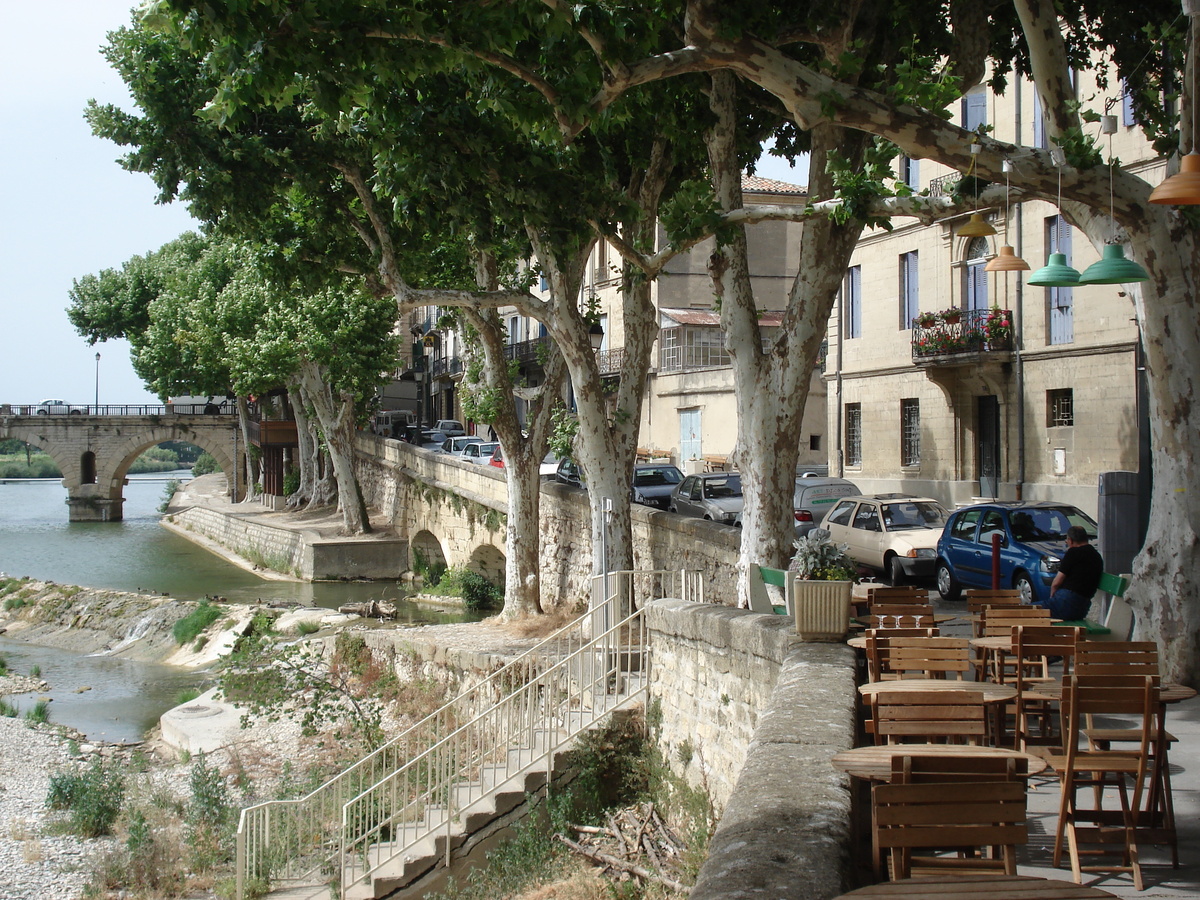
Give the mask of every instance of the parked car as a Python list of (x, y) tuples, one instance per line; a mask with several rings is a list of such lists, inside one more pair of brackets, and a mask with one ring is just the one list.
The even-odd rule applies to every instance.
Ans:
[(482, 465), (489, 464), (492, 454), (496, 447), (500, 445), (496, 442), (479, 441), (467, 445), (464, 449), (461, 458), (466, 461)]
[(502, 448), (500, 444), (496, 444), (488, 463), (491, 467), (504, 468), (504, 458)]
[(441, 447), (442, 452), (454, 456), (462, 456), (465, 449), (469, 444), (482, 442), (482, 438), (475, 436), (463, 436), (448, 437)]
[(436, 451), (440, 451), (442, 446), (448, 437), (440, 430), (421, 429), (418, 445), (424, 449)]
[(417, 426), (417, 418), (414, 412), (406, 410), (380, 410), (373, 416), (373, 432), (378, 435), (388, 437), (400, 437), (405, 430)]
[(633, 471), (631, 489), (633, 502), (666, 510), (669, 505), (671, 494), (675, 487), (682, 482), (684, 477), (681, 471), (672, 464), (636, 464)]
[(560, 458), (552, 450), (545, 455), (539, 467), (539, 475), (543, 478), (551, 479), (555, 477), (560, 462)]
[(36, 415), (65, 415), (69, 414), (73, 415), (86, 413), (87, 407), (82, 405), (70, 404), (61, 399), (47, 399), (42, 401), (36, 406)]
[(559, 461), (554, 477), (557, 482), (586, 489), (586, 481), (578, 464), (569, 458), (564, 458)]
[(847, 544), (849, 556), (861, 565), (885, 572), (894, 586), (910, 579), (931, 578), (935, 574), (937, 559), (937, 545), (949, 513), (936, 501), (929, 498), (883, 494), (874, 496), (856, 496), (843, 498), (828, 514), (820, 526), (829, 531), (834, 542)]
[(743, 500), (740, 474), (733, 472), (720, 472), (687, 476), (672, 492), (669, 501), (669, 509), (680, 514), (704, 518), (724, 524), (732, 524), (742, 508)]
[(456, 420), (450, 419), (443, 419), (436, 422), (434, 428), (444, 433), (450, 437), (466, 435), (465, 429), (462, 423)]
[(795, 527), (795, 534), (797, 538), (805, 536), (821, 523), (840, 498), (862, 494), (857, 485), (850, 481), (840, 478), (833, 478), (804, 474), (796, 478), (793, 504)]
[(1098, 525), (1075, 506), (1047, 501), (1037, 502), (995, 502), (975, 505), (956, 510), (947, 521), (937, 545), (936, 578), (939, 592), (946, 601), (959, 600), (962, 588), (989, 588), (992, 584), (992, 535), (1000, 536), (1000, 587), (1018, 589), (1025, 602), (1048, 600), (1050, 586), (1066, 548), (1065, 533), (1071, 525), (1083, 526), (1092, 540), (1098, 535)]

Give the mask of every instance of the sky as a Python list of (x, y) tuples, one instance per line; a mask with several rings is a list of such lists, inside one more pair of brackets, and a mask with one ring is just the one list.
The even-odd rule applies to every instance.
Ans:
[[(85, 275), (121, 266), (128, 258), (154, 250), (197, 225), (181, 204), (155, 205), (155, 188), (148, 175), (126, 172), (116, 162), (123, 148), (92, 135), (82, 115), (88, 99), (134, 108), (122, 82), (99, 53), (108, 32), (130, 22), (131, 0), (63, 0), (50, 6), (18, 0), (0, 0), (0, 177), (0, 403), (31, 404), (50, 397), (76, 403), (135, 404), (157, 402), (133, 371), (128, 343), (120, 340), (89, 346), (65, 316), (73, 281)], [(764, 156), (758, 175), (803, 184), (805, 175), (780, 160)]]

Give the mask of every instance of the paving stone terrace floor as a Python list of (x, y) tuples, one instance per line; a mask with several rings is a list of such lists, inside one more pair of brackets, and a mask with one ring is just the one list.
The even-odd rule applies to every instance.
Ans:
[[(1179, 869), (1172, 869), (1169, 847), (1139, 844), (1145, 891), (1135, 891), (1130, 874), (1084, 873), (1084, 882), (1124, 898), (1147, 900), (1200, 898), (1200, 697), (1168, 706), (1167, 728), (1178, 740), (1169, 750), (1179, 847)], [(1058, 780), (1050, 773), (1031, 777), (1028, 798), (1029, 843), (1018, 852), (1018, 874), (1071, 881), (1069, 863), (1064, 850), (1064, 869), (1051, 866), (1059, 797)], [(965, 603), (944, 603), (936, 591), (930, 591), (935, 613), (965, 613)], [(970, 625), (964, 618), (942, 625), (942, 634), (969, 637)]]

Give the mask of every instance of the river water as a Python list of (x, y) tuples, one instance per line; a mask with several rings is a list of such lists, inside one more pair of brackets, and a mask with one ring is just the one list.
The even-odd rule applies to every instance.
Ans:
[[(161, 527), (159, 510), (169, 480), (191, 478), (190, 470), (131, 477), (125, 489), (124, 520), (113, 523), (68, 523), (67, 491), (57, 479), (0, 481), (0, 573), (95, 588), (148, 591), (190, 600), (216, 594), (235, 602), (291, 600), (306, 606), (329, 608), (375, 599), (396, 602), (400, 622), (425, 623), (463, 621), (464, 613), (452, 607), (446, 612), (405, 601), (406, 586), (396, 583), (307, 583), (263, 580)], [(25, 675), (36, 664), (52, 688), (51, 720), (79, 729), (94, 740), (138, 740), (186, 687), (202, 687), (210, 675), (104, 657), (84, 657), (0, 638), (0, 651), (14, 671)], [(37, 696), (11, 697), (21, 709), (30, 707)]]

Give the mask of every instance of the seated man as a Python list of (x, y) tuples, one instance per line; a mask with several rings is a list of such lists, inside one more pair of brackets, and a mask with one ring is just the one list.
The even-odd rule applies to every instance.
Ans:
[(1071, 526), (1066, 533), (1067, 549), (1060, 562), (1058, 571), (1050, 585), (1050, 600), (1034, 603), (1050, 610), (1052, 617), (1065, 620), (1077, 620), (1086, 618), (1103, 573), (1103, 561), (1101, 555), (1089, 544), (1088, 535), (1085, 529), (1079, 526)]

